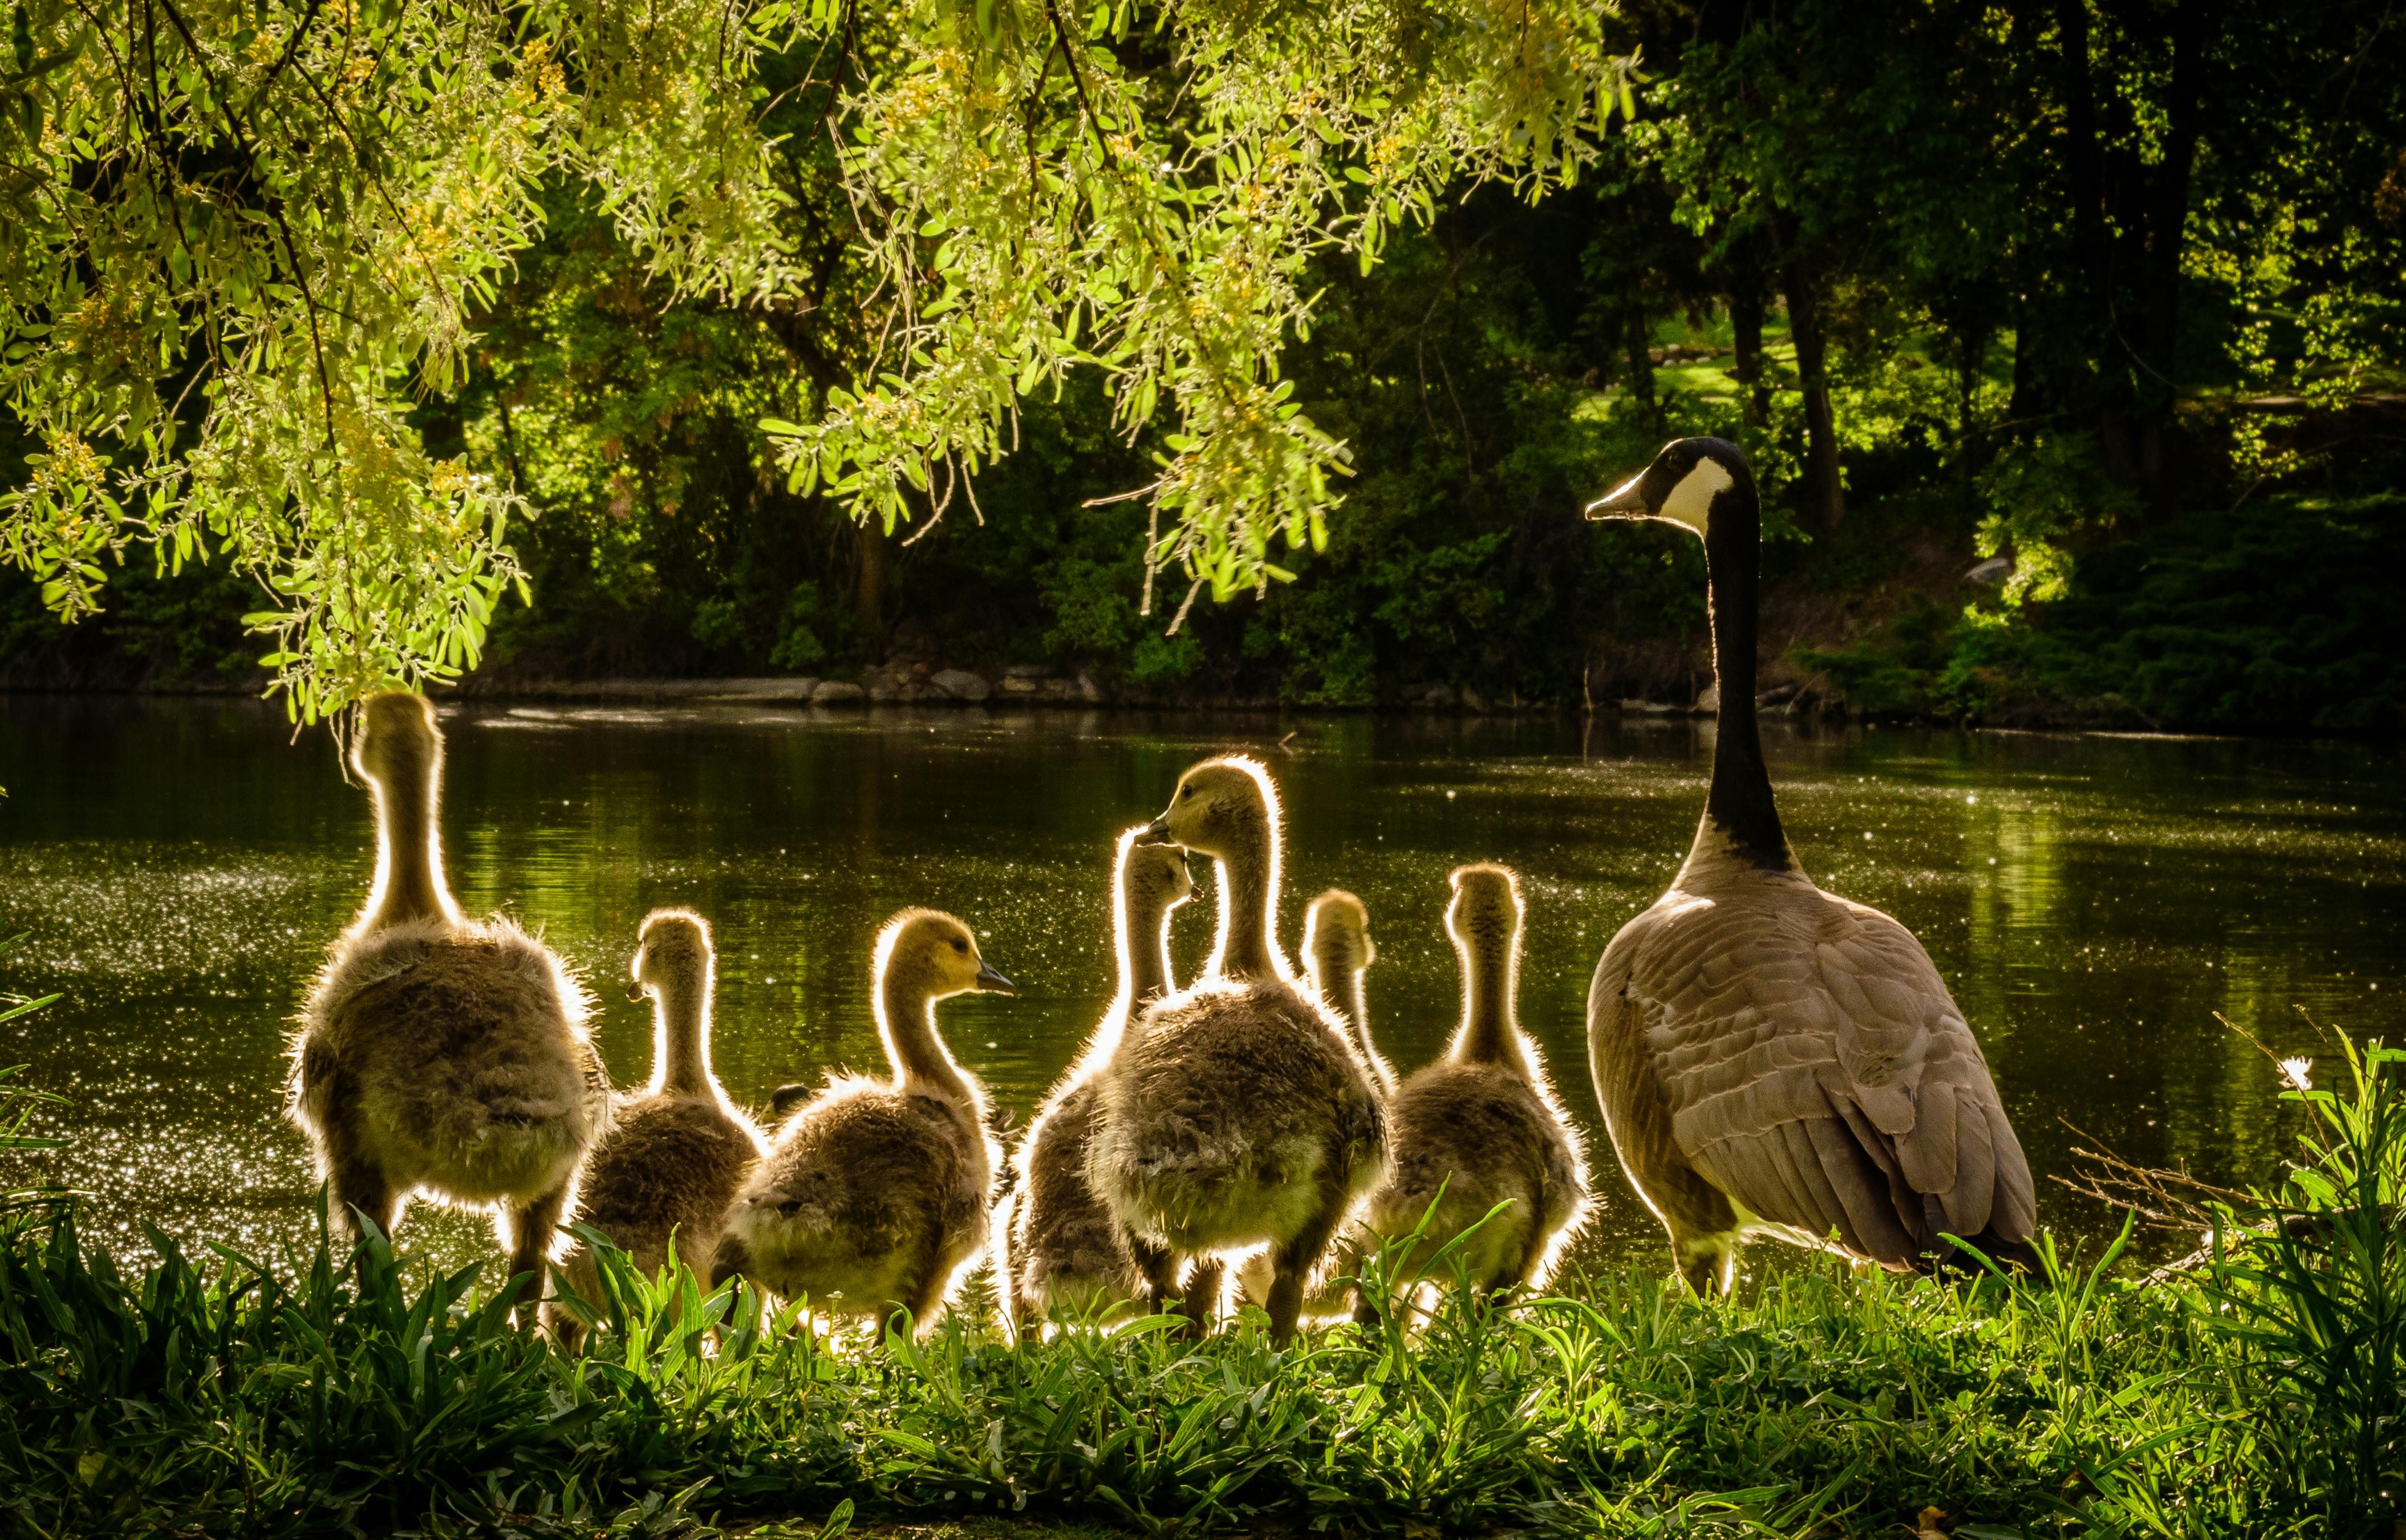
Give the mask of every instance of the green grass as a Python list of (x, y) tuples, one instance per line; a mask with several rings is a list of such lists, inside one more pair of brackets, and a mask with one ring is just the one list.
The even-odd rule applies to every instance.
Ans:
[(1188, 1345), (1147, 1321), (1110, 1338), (1074, 1331), (1049, 1344), (1006, 1344), (982, 1286), (923, 1343), (820, 1342), (785, 1314), (718, 1338), (715, 1308), (688, 1272), (643, 1280), (610, 1252), (589, 1350), (571, 1357), (511, 1327), (474, 1267), (417, 1286), (380, 1240), (347, 1261), (322, 1249), (292, 1269), (152, 1236), (162, 1262), (133, 1274), (78, 1240), (71, 1212), (22, 1217), (0, 1253), (0, 1529), (10, 1535), (420, 1533), (831, 1534), (847, 1523), (1090, 1526), (1150, 1534), (1275, 1529), (1422, 1536), (1506, 1529), (1605, 1535), (1904, 1535), (1929, 1507), (1965, 1540), (2012, 1535), (2388, 1535), (2400, 1515), (2399, 1350), (2406, 1308), (2404, 1055), (2369, 1053), (2339, 1093), (2310, 1103), (2298, 1180), (2225, 1224), (2230, 1248), (2201, 1269), (2152, 1282), (2115, 1257), (2056, 1260), (2046, 1281), (1856, 1278), (1829, 1263), (1774, 1277), (1738, 1302), (1704, 1304), (1653, 1277), (1584, 1279), (1507, 1310), (1452, 1297), (1416, 1336), (1337, 1327), (1276, 1352), (1256, 1312), (1215, 1339)]

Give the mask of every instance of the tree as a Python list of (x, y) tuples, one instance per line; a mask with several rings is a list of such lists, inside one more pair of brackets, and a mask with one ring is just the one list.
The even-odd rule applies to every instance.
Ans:
[[(447, 678), (473, 665), (495, 604), (524, 581), (506, 539), (523, 496), (489, 464), (430, 456), (409, 421), (412, 398), (457, 389), (468, 366), (475, 311), (540, 229), (546, 189), (579, 187), (670, 289), (781, 318), (800, 352), (837, 268), (867, 279), (845, 293), (875, 343), (860, 359), (818, 353), (798, 414), (775, 420), (797, 490), (826, 489), (885, 533), (941, 519), (1011, 443), (1015, 403), (1079, 368), (1099, 371), (1131, 435), (1160, 414), (1173, 423), (1149, 501), (1146, 596), (1165, 567), (1222, 599), (1283, 576), (1272, 545), (1318, 546), (1346, 451), (1296, 408), (1278, 360), (1314, 315), (1307, 263), (1328, 250), (1373, 262), (1387, 233), (1463, 179), (1501, 179), (1529, 196), (1576, 175), (1626, 85), (1595, 7), (1564, 0), (1358, 0), (1334, 5), (1114, 0), (925, 0), (881, 9), (831, 0), (511, 5), (465, 0), (17, 0), (0, 103), (0, 212), (16, 234), (0, 265), (0, 378), (20, 425), (40, 443), (25, 484), (0, 499), (0, 545), (67, 618), (99, 604), (112, 559), (228, 560), (270, 596), (251, 619), (296, 716), (313, 719), (387, 682)], [(804, 102), (842, 213), (810, 220), (771, 122)]]

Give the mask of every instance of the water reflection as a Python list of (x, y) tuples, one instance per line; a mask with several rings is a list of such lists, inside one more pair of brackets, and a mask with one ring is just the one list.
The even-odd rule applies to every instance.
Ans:
[[(1529, 907), (1522, 1015), (1600, 1153), (1605, 1148), (1584, 1073), (1584, 991), (1603, 942), (1669, 880), (1691, 837), (1709, 767), (1710, 728), (1684, 718), (1623, 724), (1550, 721), (822, 713), (731, 709), (454, 711), (445, 817), (453, 884), (471, 911), (506, 908), (595, 981), (602, 1050), (622, 1084), (648, 1072), (649, 1020), (618, 988), (642, 913), (675, 902), (710, 914), (722, 950), (717, 1065), (732, 1094), (758, 1105), (777, 1083), (881, 1062), (864, 987), (875, 924), (909, 902), (960, 913), (1022, 996), (959, 999), (943, 1015), (955, 1053), (1023, 1118), (1067, 1063), (1111, 995), (1105, 891), (1115, 832), (1155, 812), (1182, 767), (1206, 752), (1244, 747), (1271, 760), (1292, 811), (1288, 941), (1312, 892), (1342, 884), (1369, 903), (1380, 957), (1367, 982), (1380, 1043), (1405, 1067), (1439, 1051), (1458, 1009), (1452, 954), (1441, 928), (1448, 869), (1465, 859), (1503, 859), (1522, 870)], [(2270, 1065), (2212, 1017), (2219, 1010), (2281, 1053), (2328, 1053), (2306, 1020), (2399, 1036), (2406, 802), (2392, 749), (2015, 735), (1772, 730), (1768, 747), (1799, 856), (1824, 886), (1891, 911), (1919, 934), (1977, 1028), (2037, 1171), (2060, 1169), (2071, 1122), (2139, 1161), (2183, 1162), (2215, 1180), (2262, 1179), (2291, 1146)], [(291, 741), (279, 714), (244, 703), (52, 700), (0, 697), (0, 930), (32, 936), (0, 964), (0, 985), (67, 993), (50, 1011), (0, 1027), (0, 1058), (74, 1099), (61, 1174), (93, 1194), (91, 1226), (119, 1246), (139, 1246), (141, 1221), (270, 1253), (303, 1236), (312, 1184), (301, 1138), (280, 1120), (283, 1034), (324, 944), (354, 911), (374, 866), (365, 796), (343, 784), (322, 735)], [(1586, 1261), (1609, 1265), (1633, 1244), (1655, 1266), (1660, 1236), (1614, 1176)], [(482, 1225), (418, 1211), (418, 1241), (447, 1256), (483, 1255)], [(1182, 911), (1175, 951), (1191, 970), (1210, 945), (1209, 897)], [(2043, 1220), (2093, 1234), (2097, 1212), (2043, 1183)]]

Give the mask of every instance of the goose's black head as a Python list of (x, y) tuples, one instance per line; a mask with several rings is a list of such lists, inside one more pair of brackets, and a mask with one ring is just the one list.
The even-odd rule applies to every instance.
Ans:
[(1588, 519), (1655, 519), (1680, 525), (1707, 539), (1718, 511), (1756, 513), (1751, 506), (1753, 485), (1750, 467), (1742, 450), (1728, 441), (1705, 436), (1677, 439), (1665, 445), (1648, 468), (1585, 508)]

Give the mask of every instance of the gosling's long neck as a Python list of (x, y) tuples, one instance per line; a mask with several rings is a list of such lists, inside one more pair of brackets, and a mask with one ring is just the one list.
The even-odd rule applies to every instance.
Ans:
[(416, 921), (458, 919), (458, 911), (445, 884), (436, 806), (440, 751), (431, 751), (412, 757), (371, 782), (377, 815), (379, 848), (377, 877), (357, 929), (369, 932)]
[(1366, 999), (1366, 967), (1352, 945), (1332, 942), (1317, 945), (1308, 964), (1313, 983), (1324, 1000), (1344, 1017), (1357, 1051), (1382, 1086), (1393, 1090), (1394, 1071), (1378, 1050), (1372, 1037)]
[(936, 1000), (930, 989), (908, 968), (890, 968), (878, 982), (875, 1014), (899, 1088), (933, 1094), (973, 1104), (977, 1095), (937, 1033), (935, 1018)]
[(1168, 918), (1175, 905), (1156, 901), (1146, 903), (1124, 891), (1119, 897), (1116, 915), (1118, 952), (1123, 963), (1122, 992), (1133, 1012), (1172, 991), (1169, 953)]
[(1507, 927), (1495, 927), (1455, 938), (1464, 975), (1464, 1015), (1448, 1055), (1454, 1063), (1493, 1065), (1518, 1071), (1523, 1065), (1516, 1007), (1517, 962), (1513, 933)]
[(712, 965), (704, 963), (698, 973), (681, 975), (655, 986), (655, 1069), (651, 1090), (655, 1094), (715, 1098), (717, 1091), (709, 1053), (710, 1015), (713, 992)]
[(1730, 853), (1765, 871), (1789, 871), (1795, 867), (1777, 812), (1762, 752), (1755, 707), (1758, 650), (1760, 509), (1750, 478), (1742, 478), (1720, 494), (1709, 519), (1705, 542), (1710, 616), (1719, 701), (1714, 768), (1703, 830), (1699, 830), (1697, 855), (1705, 851), (1707, 830), (1718, 831)]
[(1215, 856), (1221, 883), (1220, 936), (1211, 971), (1229, 981), (1270, 980), (1288, 976), (1274, 941), (1279, 880), (1279, 834), (1266, 807), (1260, 810), (1258, 827), (1225, 854)]

